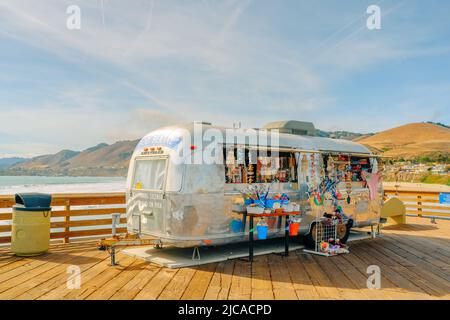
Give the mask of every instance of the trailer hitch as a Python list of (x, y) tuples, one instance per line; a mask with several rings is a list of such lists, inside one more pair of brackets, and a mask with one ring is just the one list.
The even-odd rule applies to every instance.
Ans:
[(102, 251), (106, 251), (110, 254), (111, 260), (111, 266), (115, 266), (119, 264), (116, 263), (116, 248), (119, 247), (134, 246), (151, 245), (155, 245), (155, 242), (158, 246), (162, 247), (162, 242), (158, 239), (146, 239), (140, 238), (138, 234), (126, 234), (122, 236), (120, 235), (115, 235), (110, 238), (102, 238), (97, 244), (97, 248)]

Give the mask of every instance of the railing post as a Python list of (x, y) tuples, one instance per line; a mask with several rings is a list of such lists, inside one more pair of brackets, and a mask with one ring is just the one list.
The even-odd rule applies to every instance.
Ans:
[(417, 206), (418, 216), (421, 217), (422, 215), (422, 196), (420, 195), (417, 196), (418, 200), (417, 198), (417, 202), (418, 208)]
[(65, 209), (66, 213), (64, 219), (65, 217), (65, 222), (64, 239), (64, 243), (69, 243), (70, 241), (69, 233), (70, 231), (70, 200), (67, 200), (66, 202)]

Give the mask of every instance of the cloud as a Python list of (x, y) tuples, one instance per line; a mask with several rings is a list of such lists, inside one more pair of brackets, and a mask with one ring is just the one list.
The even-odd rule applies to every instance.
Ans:
[(137, 108), (115, 129), (108, 133), (108, 138), (114, 141), (118, 140), (131, 139), (129, 140), (141, 138), (149, 132), (158, 128), (166, 126), (173, 125), (185, 122), (185, 117), (181, 114), (171, 114), (160, 110), (148, 108)]
[[(382, 1), (382, 31), (370, 32), (365, 27), (365, 4), (357, 2), (318, 4), (314, 2), (288, 1), (282, 4), (270, 1), (231, 0), (221, 1), (139, 1), (42, 1), (38, 5), (26, 0), (0, 1), (0, 62), (5, 71), (0, 74), (0, 112), (9, 119), (2, 130), (9, 135), (16, 131), (15, 122), (23, 123), (26, 127), (18, 137), (9, 137), (7, 142), (36, 144), (35, 150), (62, 148), (83, 149), (99, 142), (140, 137), (155, 127), (181, 121), (208, 120), (218, 124), (230, 125), (238, 120), (251, 127), (276, 119), (313, 120), (318, 128), (338, 124), (356, 130), (365, 130), (364, 118), (377, 119), (374, 108), (361, 116), (352, 109), (342, 113), (347, 101), (340, 96), (340, 83), (362, 74), (368, 76), (383, 68), (385, 62), (421, 57), (433, 58), (450, 52), (448, 45), (435, 40), (446, 30), (444, 25), (422, 27), (414, 25), (413, 17), (421, 10), (409, 2), (396, 5)], [(81, 30), (66, 29), (67, 5), (80, 5), (82, 19)], [(376, 127), (386, 125), (378, 122), (366, 125)], [(355, 100), (357, 95), (352, 93), (347, 100)], [(438, 101), (433, 101), (438, 111)]]

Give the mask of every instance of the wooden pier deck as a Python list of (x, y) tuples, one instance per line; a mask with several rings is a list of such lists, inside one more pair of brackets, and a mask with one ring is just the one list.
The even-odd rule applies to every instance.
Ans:
[[(0, 299), (450, 299), (450, 221), (439, 220), (435, 225), (428, 219), (408, 217), (408, 225), (384, 227), (383, 238), (363, 240), (351, 243), (351, 254), (328, 258), (306, 254), (301, 251), (294, 252), (287, 258), (275, 255), (257, 256), (252, 268), (248, 262), (237, 260), (211, 264), (192, 268), (168, 269), (118, 253), (119, 267), (110, 267), (108, 253), (96, 249), (95, 242), (89, 241), (52, 245), (50, 253), (39, 257), (21, 258), (13, 256), (7, 248), (0, 248)], [(369, 265), (378, 265), (381, 269), (381, 289), (367, 289), (366, 282), (368, 276), (366, 272)], [(67, 268), (72, 265), (79, 266), (81, 271), (81, 285), (79, 289), (68, 289), (67, 284), (68, 277)]]

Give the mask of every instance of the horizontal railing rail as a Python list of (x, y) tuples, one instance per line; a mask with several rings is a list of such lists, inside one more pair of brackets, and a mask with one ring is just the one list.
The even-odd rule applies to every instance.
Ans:
[[(126, 232), (125, 203), (125, 193), (99, 193), (97, 194), (58, 194), (52, 195), (51, 232), (50, 239), (62, 239), (66, 244), (73, 238), (96, 236), (107, 236), (112, 234), (112, 214), (121, 214), (119, 227), (115, 231), (119, 233)], [(11, 239), (12, 217), (12, 207), (15, 203), (13, 195), (0, 196), (0, 243), (10, 243)]]
[(406, 208), (406, 214), (409, 216), (415, 216), (436, 219), (442, 218), (443, 219), (450, 219), (450, 204), (440, 203), (439, 197), (441, 192), (437, 191), (427, 191), (405, 190), (400, 189), (402, 188), (390, 187), (388, 188), (384, 187), (384, 197), (385, 201), (391, 198), (396, 197), (404, 203)]

